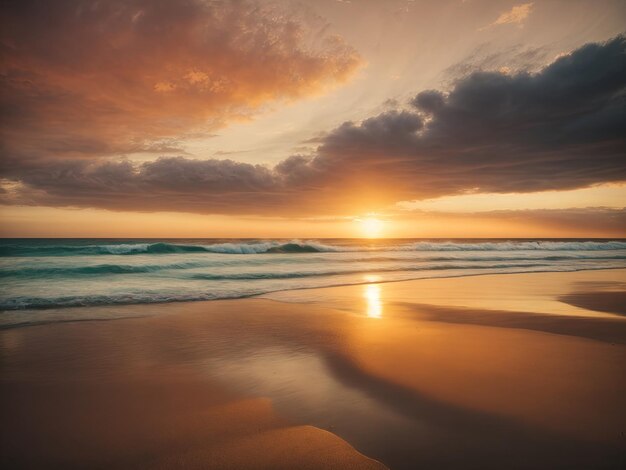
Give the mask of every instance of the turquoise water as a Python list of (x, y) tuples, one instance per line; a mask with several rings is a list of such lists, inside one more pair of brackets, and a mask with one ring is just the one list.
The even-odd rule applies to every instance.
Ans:
[(5, 239), (0, 242), (0, 309), (4, 313), (25, 310), (80, 306), (110, 305), (236, 298), (283, 290), (412, 279), (500, 273), (555, 271), (573, 271), (589, 269), (626, 268), (626, 240), (382, 240), (378, 241), (350, 240), (187, 240), (19, 239)]

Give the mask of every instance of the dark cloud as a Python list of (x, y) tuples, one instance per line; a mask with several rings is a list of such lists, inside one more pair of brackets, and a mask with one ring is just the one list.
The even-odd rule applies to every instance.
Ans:
[(445, 104), (445, 96), (442, 92), (435, 90), (429, 90), (419, 93), (411, 102), (411, 104), (420, 111), (429, 114), (438, 113)]
[(100, 207), (114, 210), (175, 211), (228, 213), (232, 211), (244, 213), (246, 205), (255, 200), (265, 207), (280, 203), (279, 190), (282, 182), (275, 172), (263, 166), (216, 159), (196, 160), (180, 157), (163, 158), (134, 165), (129, 160), (118, 161), (90, 162), (83, 159), (56, 161), (21, 169), (20, 181), (22, 185), (15, 189), (12, 196), (22, 202), (39, 205)]
[(12, 166), (6, 177), (22, 184), (3, 199), (39, 204), (110, 208), (124, 210), (179, 210), (204, 213), (228, 213), (302, 215), (350, 213), (375, 210), (398, 201), (472, 192), (525, 192), (581, 188), (600, 183), (626, 181), (626, 38), (618, 37), (602, 44), (589, 44), (559, 59), (536, 73), (476, 72), (461, 79), (447, 92), (429, 90), (418, 94), (407, 109), (390, 110), (358, 123), (348, 122), (322, 136), (315, 154), (291, 156), (272, 168), (223, 160), (195, 160), (187, 158), (162, 158), (149, 163), (64, 161), (56, 159)]
[(581, 188), (597, 183), (626, 181), (626, 39), (619, 37), (603, 44), (589, 44), (557, 60), (536, 74), (521, 73), (512, 75), (494, 72), (478, 72), (458, 81), (450, 92), (426, 91), (418, 94), (412, 101), (415, 112), (387, 112), (358, 124), (347, 123), (330, 133), (310, 164), (315, 167), (324, 166), (364, 176), (374, 170), (381, 179), (392, 181), (391, 190), (398, 199), (411, 199), (461, 193), (468, 191), (493, 192), (521, 192)]

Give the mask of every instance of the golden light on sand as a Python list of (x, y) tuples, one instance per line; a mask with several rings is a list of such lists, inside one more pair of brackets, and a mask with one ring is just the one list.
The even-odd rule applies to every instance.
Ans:
[(370, 238), (374, 238), (379, 237), (384, 227), (381, 220), (374, 218), (364, 218), (362, 219), (358, 219), (361, 227), (361, 230), (365, 237)]
[(377, 284), (369, 284), (364, 286), (364, 293), (363, 293), (366, 303), (367, 310), (366, 311), (368, 317), (373, 318), (382, 318), (382, 302), (380, 296), (380, 286)]

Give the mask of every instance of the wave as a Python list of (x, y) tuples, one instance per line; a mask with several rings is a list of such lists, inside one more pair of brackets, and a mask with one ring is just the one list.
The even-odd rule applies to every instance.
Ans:
[[(306, 265), (332, 264), (341, 266), (362, 264), (363, 268), (353, 269), (348, 268), (326, 273), (331, 275), (344, 273), (363, 272), (375, 270), (388, 271), (381, 263), (395, 263), (396, 265), (392, 270), (406, 270), (431, 269), (431, 265), (423, 264), (434, 262), (459, 262), (474, 263), (460, 267), (467, 268), (481, 268), (478, 263), (509, 262), (527, 262), (538, 266), (545, 262), (574, 261), (611, 261), (626, 260), (626, 254), (605, 255), (600, 253), (579, 253), (568, 255), (530, 255), (522, 254), (514, 256), (473, 256), (463, 255), (441, 256), (423, 256), (418, 258), (396, 257), (371, 257), (339, 258), (330, 260), (326, 258), (306, 259)], [(202, 268), (216, 270), (223, 268), (235, 268), (239, 266), (268, 266), (267, 260), (252, 261), (240, 259), (222, 261), (199, 261), (164, 264), (131, 265), (125, 264), (105, 264), (82, 266), (62, 266), (26, 267), (7, 269), (0, 268), (0, 278), (35, 278), (96, 276), (158, 273), (164, 271), (180, 272), (185, 270)], [(275, 269), (270, 273), (260, 273), (228, 275), (198, 273), (193, 275), (193, 279), (259, 279), (283, 277), (307, 277), (294, 273), (277, 273)], [(276, 269), (280, 263), (283, 266), (296, 263), (297, 259), (287, 259), (273, 264)], [(415, 267), (416, 262), (424, 266)], [(496, 267), (500, 265), (492, 265), (488, 267)]]
[(213, 300), (231, 298), (239, 298), (253, 295), (255, 294), (243, 295), (221, 296), (205, 293), (200, 293), (188, 295), (170, 295), (144, 292), (127, 295), (82, 295), (51, 297), (19, 297), (3, 300), (0, 304), (0, 310), (7, 311), (34, 309), (45, 309), (75, 307), (146, 304), (188, 301)]
[[(30, 309), (34, 310), (73, 307), (145, 304), (244, 298), (285, 290), (303, 289), (349, 285), (367, 284), (372, 282), (361, 278), (349, 280), (333, 281), (331, 276), (328, 283), (309, 285), (304, 284), (289, 286), (275, 287), (253, 288), (248, 285), (243, 289), (234, 291), (212, 292), (201, 291), (182, 293), (170, 293), (147, 291), (119, 294), (71, 295), (52, 297), (40, 297), (20, 296), (2, 299), (0, 303), (0, 310), (5, 311), (26, 310)], [(475, 276), (485, 274), (508, 274), (538, 272), (569, 272), (587, 270), (608, 269), (603, 267), (577, 268), (571, 266), (559, 268), (549, 265), (536, 266), (510, 267), (508, 271), (491, 271), (487, 269), (480, 271), (471, 271), (461, 274), (457, 272), (447, 272), (414, 274), (409, 276), (393, 277), (381, 279), (375, 282), (391, 282), (401, 280)]]
[(32, 268), (28, 267), (16, 269), (0, 269), (0, 278), (13, 277), (35, 277), (58, 276), (100, 275), (113, 274), (124, 274), (147, 273), (157, 272), (163, 270), (179, 270), (200, 267), (204, 264), (191, 262), (189, 263), (177, 263), (166, 265), (126, 265), (106, 264), (89, 266), (67, 267), (52, 267)]
[(507, 242), (478, 242), (474, 243), (436, 242), (419, 242), (398, 248), (402, 250), (413, 251), (571, 251), (622, 250), (626, 249), (626, 241), (582, 241), (578, 242), (548, 241), (509, 241)]
[(237, 243), (190, 244), (160, 242), (152, 243), (130, 243), (91, 245), (46, 245), (8, 244), (0, 245), (0, 257), (49, 256), (110, 255), (127, 255), (189, 253), (239, 254), (286, 254), (309, 253), (356, 252), (428, 251), (432, 252), (449, 251), (589, 251), (626, 250), (626, 241), (508, 241), (486, 242), (456, 242), (422, 241), (398, 245), (332, 245), (314, 241), (290, 240), (292, 241), (268, 241)]
[(285, 243), (273, 241), (253, 243), (219, 243), (207, 245), (176, 244), (163, 242), (151, 243), (88, 245), (6, 245), (0, 246), (0, 257), (19, 256), (67, 256), (90, 255), (129, 255), (152, 254), (191, 253), (243, 254), (282, 253), (303, 253), (340, 251), (339, 247), (335, 247), (313, 242), (305, 242), (293, 241)]
[(548, 264), (527, 264), (501, 264), (480, 266), (472, 265), (428, 265), (416, 267), (401, 266), (387, 269), (376, 268), (362, 269), (348, 269), (344, 270), (285, 272), (286, 273), (274, 272), (240, 273), (226, 274), (206, 274), (202, 273), (190, 275), (189, 278), (199, 280), (231, 280), (288, 279), (313, 277), (333, 276), (368, 273), (374, 275), (381, 273), (403, 272), (426, 271), (454, 270), (471, 269), (479, 270), (484, 269), (499, 269), (537, 267), (542, 267), (551, 266)]

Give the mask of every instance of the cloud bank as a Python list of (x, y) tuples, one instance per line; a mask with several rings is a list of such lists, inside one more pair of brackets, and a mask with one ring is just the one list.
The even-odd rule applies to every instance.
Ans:
[[(308, 216), (354, 213), (379, 209), (396, 202), (475, 192), (492, 193), (526, 192), (582, 188), (601, 183), (626, 181), (626, 39), (620, 36), (603, 43), (587, 44), (534, 73), (475, 72), (461, 77), (448, 91), (430, 90), (420, 92), (405, 106), (400, 106), (357, 123), (347, 122), (323, 136), (314, 155), (292, 155), (273, 167), (215, 159), (201, 160), (176, 156), (138, 163), (126, 160), (61, 157), (62, 152), (16, 161), (3, 173), (9, 185), (2, 197), (5, 203), (99, 208), (142, 211), (183, 211), (200, 213)], [(300, 53), (290, 67), (311, 71), (316, 84), (320, 66), (327, 77), (329, 70), (319, 64), (333, 64), (334, 78), (342, 77), (351, 60), (344, 55), (310, 59), (315, 66), (301, 68)], [(270, 79), (266, 85), (257, 85), (274, 97), (284, 87), (295, 95), (310, 86), (298, 80), (277, 85)], [(175, 89), (150, 92), (166, 97), (184, 83), (205, 80), (200, 74), (170, 80)], [(135, 128), (137, 113), (117, 124), (133, 131), (143, 131), (143, 124)], [(40, 96), (32, 98), (33, 108), (48, 101)], [(164, 108), (175, 121), (177, 105)], [(141, 103), (130, 98), (130, 105), (141, 111)], [(249, 72), (239, 71), (232, 76), (247, 77)], [(146, 113), (158, 112), (148, 103)], [(74, 108), (70, 108), (70, 120), (73, 124)], [(248, 45), (256, 50), (256, 40)], [(204, 93), (195, 89), (192, 96)], [(19, 130), (27, 134), (31, 127)], [(86, 132), (88, 126), (77, 127)]]

